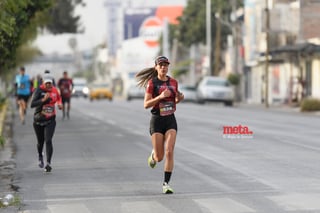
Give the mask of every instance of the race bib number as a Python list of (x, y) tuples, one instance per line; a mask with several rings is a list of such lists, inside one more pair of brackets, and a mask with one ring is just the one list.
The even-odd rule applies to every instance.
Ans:
[(20, 89), (24, 89), (25, 88), (25, 84), (23, 83), (20, 84)]
[(46, 117), (50, 117), (54, 115), (54, 107), (52, 106), (44, 106), (42, 110), (42, 115), (43, 113)]
[(63, 94), (69, 94), (69, 89), (63, 89)]
[(161, 116), (165, 116), (173, 114), (175, 111), (175, 107), (174, 102), (170, 101), (166, 102), (160, 102), (159, 104), (160, 114)]

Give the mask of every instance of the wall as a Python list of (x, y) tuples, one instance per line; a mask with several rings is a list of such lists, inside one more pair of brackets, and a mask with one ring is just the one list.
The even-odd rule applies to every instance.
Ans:
[(313, 61), (312, 66), (312, 95), (313, 97), (320, 98), (320, 58), (317, 58)]

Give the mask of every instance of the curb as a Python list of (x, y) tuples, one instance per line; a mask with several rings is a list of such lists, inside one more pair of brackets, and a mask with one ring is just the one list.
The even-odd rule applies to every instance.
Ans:
[(3, 128), (3, 124), (4, 124), (7, 112), (8, 105), (8, 101), (6, 101), (3, 107), (0, 112), (0, 136), (2, 136)]
[[(12, 139), (12, 135), (13, 113), (11, 117), (12, 107), (9, 99), (5, 103), (2, 108), (0, 114), (0, 136), (4, 138), (5, 140), (4, 144), (0, 148), (0, 197), (2, 197), (9, 193), (14, 194), (18, 191), (13, 188), (13, 176), (15, 167), (14, 152), (14, 144)], [(0, 208), (0, 212), (7, 213), (11, 213), (18, 212), (18, 206), (8, 206)]]
[(0, 146), (0, 193), (7, 192), (11, 191), (11, 184), (12, 179), (11, 175), (15, 167), (14, 156), (13, 157), (14, 146), (12, 138), (12, 121), (13, 123), (12, 117), (8, 116), (12, 111), (11, 110), (10, 103), (7, 101), (0, 113), (0, 135), (4, 140), (4, 144)]

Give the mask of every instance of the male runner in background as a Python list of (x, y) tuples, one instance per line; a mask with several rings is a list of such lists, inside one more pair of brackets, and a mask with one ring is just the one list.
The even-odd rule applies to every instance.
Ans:
[[(65, 71), (63, 72), (63, 76), (58, 82), (58, 88), (59, 88), (62, 99), (63, 108), (62, 109), (63, 115), (62, 119), (64, 119), (66, 115), (69, 120), (70, 118), (70, 103), (71, 95), (73, 87), (73, 83), (72, 79), (68, 77), (68, 75), (67, 71)], [(67, 111), (65, 110), (65, 106), (67, 103)]]
[(15, 82), (15, 86), (17, 98), (17, 102), (19, 107), (19, 113), (20, 119), (22, 124), (25, 124), (25, 116), (27, 108), (28, 101), (31, 94), (31, 91), (32, 83), (30, 78), (29, 75), (25, 74), (25, 69), (24, 67), (20, 67), (20, 72), (17, 76), (16, 74)]

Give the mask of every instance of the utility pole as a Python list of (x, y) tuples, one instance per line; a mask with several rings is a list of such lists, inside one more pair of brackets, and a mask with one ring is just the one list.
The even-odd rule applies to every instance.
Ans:
[(207, 52), (208, 66), (208, 70), (207, 74), (211, 75), (212, 74), (211, 57), (211, 44), (212, 46), (211, 41), (211, 0), (206, 0), (206, 46)]
[(168, 56), (166, 57), (171, 58), (170, 54), (169, 53), (169, 28), (168, 19), (166, 16), (163, 21), (163, 41), (162, 43), (163, 55)]
[(218, 8), (216, 16), (217, 21), (216, 22), (216, 30), (215, 47), (215, 53), (214, 58), (215, 56), (214, 65), (214, 75), (218, 76), (217, 75), (219, 74), (220, 60), (220, 49), (221, 31), (221, 23), (219, 19), (220, 19), (221, 11), (221, 7), (220, 0), (217, 1), (218, 5)]
[(236, 0), (231, 0), (232, 10), (232, 14), (231, 19), (232, 23), (231, 27), (233, 40), (233, 72), (237, 73), (238, 74), (238, 38), (238, 33), (237, 18), (236, 9), (237, 11)]
[(265, 0), (266, 8), (265, 6), (266, 23), (266, 43), (265, 60), (265, 107), (268, 108), (269, 106), (269, 43), (270, 19), (270, 13), (269, 9), (268, 0)]

